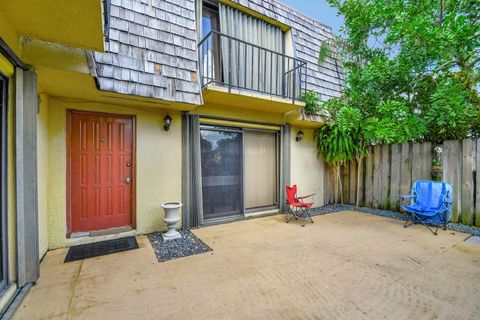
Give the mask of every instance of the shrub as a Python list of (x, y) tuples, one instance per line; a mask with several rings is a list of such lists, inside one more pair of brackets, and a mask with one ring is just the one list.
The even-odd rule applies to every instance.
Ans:
[(301, 99), (301, 100), (305, 102), (304, 113), (308, 115), (312, 115), (319, 114), (321, 110), (321, 100), (319, 96), (316, 92), (312, 91), (307, 91), (302, 94)]

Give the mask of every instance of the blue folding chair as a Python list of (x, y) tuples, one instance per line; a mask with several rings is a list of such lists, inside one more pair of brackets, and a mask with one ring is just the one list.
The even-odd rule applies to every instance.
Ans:
[[(411, 194), (407, 195), (397, 196), (401, 200), (406, 200), (410, 199), (410, 205), (402, 205), (403, 209), (410, 213), (410, 219), (406, 221), (404, 227), (406, 228), (413, 224), (420, 223), (428, 229), (436, 236), (439, 226), (443, 226), (443, 229), (446, 230), (447, 223), (451, 220), (453, 197), (453, 190), (451, 186), (444, 182), (419, 180), (413, 185)], [(436, 230), (434, 231), (428, 226), (431, 225), (436, 226)]]

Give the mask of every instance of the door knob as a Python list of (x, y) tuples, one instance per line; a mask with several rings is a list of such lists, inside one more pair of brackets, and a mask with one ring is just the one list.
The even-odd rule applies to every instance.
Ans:
[(124, 181), (126, 184), (130, 184), (131, 183), (131, 179), (132, 178), (128, 177), (124, 179)]

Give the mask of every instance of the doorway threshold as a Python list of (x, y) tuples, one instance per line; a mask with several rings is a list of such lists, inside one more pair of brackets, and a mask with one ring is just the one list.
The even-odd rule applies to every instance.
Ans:
[(91, 231), (81, 232), (75, 232), (71, 233), (70, 238), (77, 238), (92, 237), (108, 235), (112, 234), (116, 234), (131, 231), (134, 229), (130, 226), (122, 226), (124, 227), (119, 227), (104, 229)]
[(201, 227), (205, 226), (209, 226), (214, 225), (223, 224), (240, 221), (245, 220), (245, 216), (241, 214), (239, 215), (231, 216), (227, 217), (217, 218), (213, 218), (206, 220), (205, 219)]
[(129, 226), (127, 227), (114, 228), (108, 229), (88, 232), (87, 236), (76, 237), (70, 236), (70, 238), (66, 239), (66, 247), (103, 241), (115, 239), (124, 237), (133, 236), (137, 236), (137, 231)]

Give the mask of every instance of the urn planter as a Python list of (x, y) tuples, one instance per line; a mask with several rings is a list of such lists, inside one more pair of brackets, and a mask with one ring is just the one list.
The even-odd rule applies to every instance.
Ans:
[(176, 239), (181, 238), (181, 234), (176, 230), (176, 225), (180, 220), (180, 209), (182, 206), (182, 204), (177, 202), (170, 202), (162, 204), (165, 214), (164, 221), (167, 225), (168, 231), (162, 234), (164, 241), (167, 241)]

